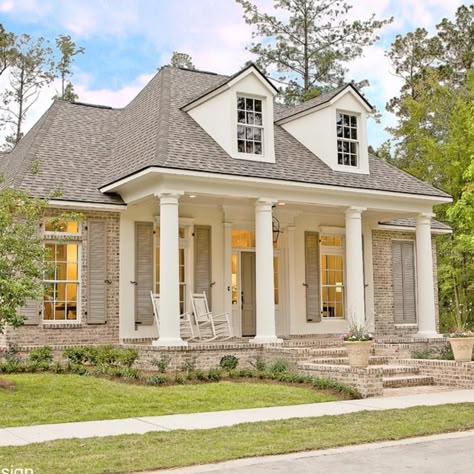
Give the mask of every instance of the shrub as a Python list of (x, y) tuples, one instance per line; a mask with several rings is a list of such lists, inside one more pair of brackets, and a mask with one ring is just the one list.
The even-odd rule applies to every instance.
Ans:
[(272, 362), (268, 364), (268, 371), (273, 374), (280, 374), (286, 372), (288, 372), (290, 368), (290, 365), (288, 360), (281, 358), (279, 358), (272, 361)]
[(52, 351), (51, 347), (47, 346), (35, 348), (29, 353), (29, 359), (31, 362), (42, 363), (47, 363), (48, 365), (52, 362), (53, 358)]
[(254, 370), (249, 368), (243, 368), (238, 370), (237, 370), (236, 374), (238, 377), (245, 378), (252, 378), (256, 375)]
[(175, 383), (177, 384), (184, 385), (186, 382), (186, 380), (184, 376), (180, 374), (176, 374), (175, 377)]
[(221, 368), (228, 370), (233, 370), (237, 368), (239, 361), (239, 359), (234, 355), (226, 355), (221, 358), (221, 359), (219, 364)]
[(170, 357), (166, 356), (164, 356), (159, 359), (156, 359), (156, 358), (151, 361), (152, 365), (157, 367), (160, 373), (165, 373), (167, 370), (169, 366), (171, 361)]
[(264, 357), (258, 356), (257, 356), (254, 362), (251, 362), (251, 364), (256, 370), (261, 371), (265, 371), (267, 367), (267, 364), (263, 358)]
[(167, 376), (163, 374), (158, 374), (160, 375), (153, 375), (147, 378), (146, 381), (147, 384), (153, 386), (157, 386), (165, 384), (169, 381)]
[(193, 357), (189, 357), (185, 359), (184, 360), (181, 370), (184, 372), (189, 373), (187, 374), (194, 372), (196, 368), (196, 358), (194, 355)]
[(206, 381), (207, 379), (206, 374), (202, 371), (199, 370), (195, 372), (195, 376), (198, 381)]
[(66, 348), (63, 354), (66, 359), (71, 362), (76, 364), (105, 365), (125, 367), (131, 367), (138, 357), (138, 351), (135, 349), (127, 349), (115, 348), (109, 345), (105, 346), (94, 346), (74, 347)]
[(207, 380), (213, 382), (219, 382), (221, 379), (221, 373), (219, 369), (215, 368), (210, 368), (207, 374)]

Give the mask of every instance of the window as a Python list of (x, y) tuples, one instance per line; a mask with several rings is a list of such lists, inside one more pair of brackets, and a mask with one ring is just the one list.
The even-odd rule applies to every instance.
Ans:
[[(254, 230), (232, 230), (232, 248), (256, 248), (256, 234)], [(273, 247), (276, 248), (278, 247), (278, 242), (273, 242)]]
[(336, 235), (334, 236), (321, 236), (321, 268), (322, 316), (327, 319), (338, 318), (344, 318), (345, 313), (344, 302), (344, 237)]
[(262, 104), (262, 100), (239, 96), (237, 99), (237, 142), (238, 152), (242, 153), (259, 155), (263, 155), (263, 127)]
[(358, 141), (357, 120), (357, 116), (341, 113), (337, 113), (337, 141), (338, 163), (339, 165), (357, 167), (358, 165)]
[(79, 225), (78, 221), (64, 221), (52, 219), (45, 222), (45, 235), (49, 236), (50, 235), (79, 235), (80, 231), (79, 230)]
[(74, 243), (48, 242), (45, 244), (47, 251), (47, 259), (49, 266), (45, 280), (45, 292), (43, 304), (43, 319), (46, 321), (74, 321), (78, 319), (79, 272), (79, 243)]

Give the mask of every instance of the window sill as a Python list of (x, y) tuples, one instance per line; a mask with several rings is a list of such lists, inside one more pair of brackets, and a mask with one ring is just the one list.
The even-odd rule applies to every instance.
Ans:
[(414, 323), (407, 323), (405, 324), (403, 323), (399, 324), (394, 324), (395, 328), (418, 328), (418, 324)]
[(82, 326), (81, 322), (53, 322), (55, 323), (49, 322), (43, 322), (42, 324), (42, 328), (47, 329), (78, 329), (82, 328)]

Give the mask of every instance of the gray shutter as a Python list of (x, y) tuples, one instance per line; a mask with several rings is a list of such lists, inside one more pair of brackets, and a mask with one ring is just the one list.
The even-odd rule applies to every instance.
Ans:
[(416, 323), (416, 301), (415, 278), (414, 247), (414, 243), (409, 241), (392, 241), (392, 274), (393, 288), (394, 310), (394, 317), (395, 323), (401, 324), (406, 323)]
[(153, 325), (153, 310), (150, 296), (150, 292), (153, 288), (153, 248), (154, 242), (153, 227), (153, 223), (149, 222), (136, 222), (135, 225), (135, 315), (135, 322), (144, 325)]
[(35, 300), (28, 300), (23, 307), (19, 308), (18, 313), (23, 319), (24, 325), (38, 325), (40, 321), (41, 309), (41, 305), (39, 301)]
[(211, 261), (211, 226), (194, 226), (194, 292), (199, 293), (206, 292), (210, 311), (212, 307), (212, 294), (210, 288), (212, 282)]
[(321, 322), (320, 288), (320, 278), (319, 245), (319, 233), (315, 232), (305, 232), (304, 238), (305, 250), (305, 261), (306, 295), (306, 320), (308, 321)]
[(107, 302), (106, 304), (107, 294), (107, 288), (106, 284), (107, 276), (107, 242), (106, 221), (102, 220), (91, 220), (88, 224), (88, 254), (87, 307), (87, 324), (102, 324), (106, 322)]

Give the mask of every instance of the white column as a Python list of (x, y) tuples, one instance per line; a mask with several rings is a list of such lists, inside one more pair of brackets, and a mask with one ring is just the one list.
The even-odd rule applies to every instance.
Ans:
[(364, 289), (363, 268), (362, 233), (362, 212), (366, 209), (354, 207), (349, 207), (345, 213), (346, 235), (346, 315), (349, 321), (361, 325), (365, 325)]
[(154, 341), (154, 345), (161, 346), (183, 346), (188, 344), (181, 339), (180, 332), (179, 282), (179, 216), (178, 207), (180, 194), (176, 193), (163, 193), (158, 196), (160, 199), (160, 335), (158, 340)]
[(433, 337), (438, 335), (436, 327), (435, 308), (434, 283), (432, 250), (431, 233), (431, 214), (419, 214), (416, 220), (416, 254), (417, 276), (418, 312), (418, 331), (417, 335), (421, 337)]
[(261, 344), (268, 343), (278, 343), (283, 341), (277, 338), (276, 333), (274, 294), (273, 242), (272, 221), (272, 207), (274, 203), (271, 199), (259, 199), (256, 204), (256, 216), (255, 220), (256, 230), (256, 335), (252, 342)]

